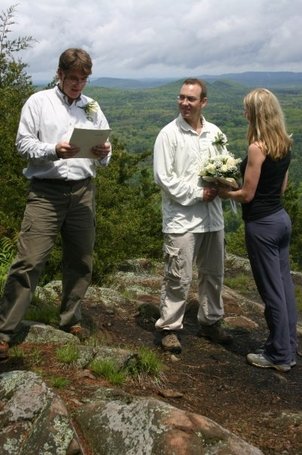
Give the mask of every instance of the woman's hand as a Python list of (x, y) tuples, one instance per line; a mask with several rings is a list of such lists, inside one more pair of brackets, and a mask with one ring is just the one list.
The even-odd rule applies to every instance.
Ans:
[(233, 191), (231, 187), (227, 186), (219, 186), (218, 189), (218, 196), (222, 199), (228, 199), (230, 198), (230, 194)]

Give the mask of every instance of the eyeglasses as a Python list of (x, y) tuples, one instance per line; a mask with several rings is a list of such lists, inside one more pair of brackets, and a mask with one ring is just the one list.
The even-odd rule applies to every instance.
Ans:
[(75, 76), (66, 76), (65, 79), (67, 81), (74, 85), (77, 84), (84, 85), (89, 81), (88, 77), (78, 78)]
[(193, 96), (179, 95), (177, 97), (178, 101), (183, 101), (187, 100), (188, 102), (192, 103), (196, 101), (198, 101), (202, 98), (195, 97)]

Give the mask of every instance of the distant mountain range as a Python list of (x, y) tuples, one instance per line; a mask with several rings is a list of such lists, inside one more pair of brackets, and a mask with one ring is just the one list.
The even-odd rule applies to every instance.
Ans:
[[(205, 75), (197, 76), (210, 83), (217, 81), (233, 81), (248, 87), (260, 87), (260, 86), (269, 88), (294, 87), (302, 87), (302, 72), (244, 72), (242, 73), (229, 73), (218, 75)], [(185, 78), (143, 78), (135, 79), (102, 77), (91, 79), (90, 84), (92, 86), (111, 88), (128, 89), (141, 89), (152, 88), (162, 86), (178, 80), (182, 80)]]
[(102, 77), (100, 78), (91, 78), (89, 85), (94, 86), (110, 88), (131, 89), (141, 89), (159, 87), (167, 84), (174, 81), (179, 80), (176, 78), (148, 78), (136, 79), (120, 78)]

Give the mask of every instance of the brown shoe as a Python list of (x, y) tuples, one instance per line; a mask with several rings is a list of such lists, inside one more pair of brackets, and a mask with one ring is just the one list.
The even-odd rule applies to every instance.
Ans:
[(199, 336), (205, 337), (209, 339), (215, 343), (224, 344), (230, 344), (233, 340), (233, 338), (231, 334), (227, 332), (223, 326), (223, 323), (220, 319), (219, 321), (209, 326), (205, 325), (201, 325), (200, 327)]
[(86, 330), (79, 324), (78, 324), (71, 326), (62, 328), (64, 331), (73, 335), (80, 339), (82, 341), (83, 341), (88, 338), (88, 334)]
[(0, 340), (0, 361), (8, 359), (9, 355), (8, 356), (9, 347), (8, 343)]
[(163, 350), (171, 352), (176, 354), (180, 354), (182, 349), (181, 344), (176, 334), (173, 332), (165, 330), (163, 333), (161, 340), (161, 345), (163, 349)]

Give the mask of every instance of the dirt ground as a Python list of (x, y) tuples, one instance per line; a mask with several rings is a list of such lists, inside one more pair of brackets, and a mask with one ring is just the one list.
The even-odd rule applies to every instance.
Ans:
[[(204, 415), (261, 449), (265, 455), (302, 455), (302, 358), (298, 359), (297, 365), (288, 373), (284, 374), (271, 370), (254, 368), (246, 363), (245, 357), (248, 352), (252, 352), (262, 344), (267, 333), (263, 317), (257, 321), (259, 326), (252, 330), (231, 328), (234, 340), (230, 346), (222, 347), (197, 336), (196, 311), (196, 302), (191, 300), (181, 340), (183, 348), (182, 355), (172, 356), (161, 351), (154, 330), (153, 318), (137, 312), (137, 304), (129, 307), (127, 313), (114, 313), (101, 306), (84, 304), (84, 320), (87, 326), (94, 322), (94, 331), (101, 337), (102, 341), (111, 345), (125, 346), (134, 350), (141, 346), (146, 346), (156, 350), (164, 365), (164, 369), (160, 378), (156, 379), (146, 377), (128, 381), (119, 387), (132, 394), (142, 396), (155, 396), (177, 407)], [(70, 379), (70, 386), (56, 390), (61, 395), (70, 411), (81, 405), (82, 396), (89, 394), (102, 385), (109, 385), (105, 380), (95, 377), (88, 371), (80, 371), (70, 366), (62, 366), (55, 358), (53, 346), (47, 345), (39, 345), (39, 349), (42, 354), (37, 361), (37, 369), (43, 376), (46, 382), (52, 377), (63, 375)], [(35, 347), (23, 343), (22, 348), (26, 354), (21, 358), (13, 358), (0, 367), (0, 372), (16, 369), (33, 369)], [(225, 299), (225, 308), (226, 316), (236, 316), (236, 305), (230, 300)], [(142, 304), (151, 306), (158, 303), (156, 297), (141, 297)], [(87, 455), (98, 455), (92, 454), (82, 438)]]
[[(297, 364), (288, 374), (279, 373), (274, 370), (259, 369), (246, 364), (245, 355), (262, 346), (267, 333), (264, 319), (259, 320), (259, 328), (252, 331), (242, 329), (232, 329), (234, 340), (230, 346), (222, 347), (197, 336), (198, 328), (196, 321), (196, 306), (193, 300), (190, 311), (186, 315), (182, 341), (183, 350), (181, 356), (172, 356), (157, 349), (165, 365), (164, 376), (162, 383), (129, 384), (125, 389), (134, 394), (143, 395), (158, 395), (167, 402), (183, 409), (198, 413), (210, 418), (262, 450), (266, 454), (282, 455), (286, 454), (295, 455), (302, 454), (302, 360), (300, 357)], [(135, 324), (133, 315), (129, 314), (125, 320), (114, 319), (109, 321), (110, 331), (116, 339), (127, 345), (144, 345), (152, 347), (157, 343), (153, 325), (138, 317)], [(235, 316), (233, 303), (225, 300), (226, 316), (230, 315)], [(290, 415), (300, 413), (300, 419), (294, 420)]]

